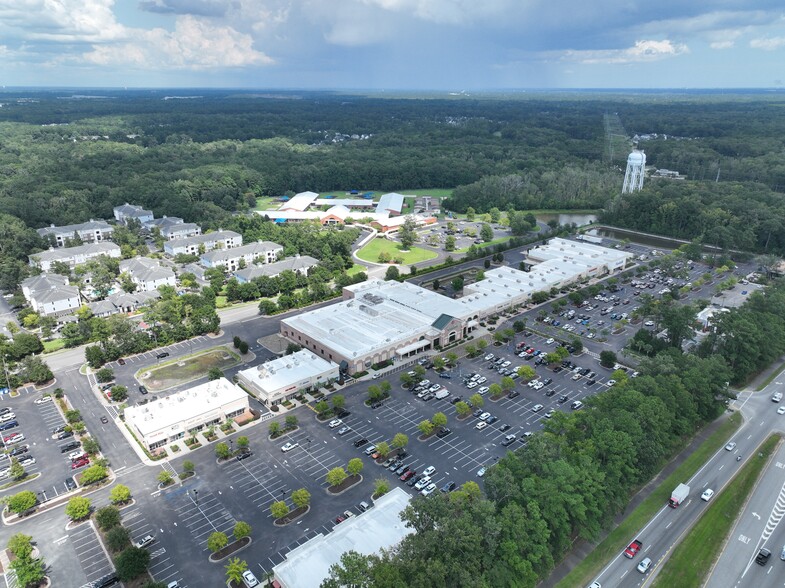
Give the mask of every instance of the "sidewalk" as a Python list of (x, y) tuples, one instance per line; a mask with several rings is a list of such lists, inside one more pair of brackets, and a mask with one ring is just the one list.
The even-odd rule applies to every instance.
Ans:
[(617, 526), (645, 499), (690, 455), (729, 417), (731, 413), (726, 412), (699, 432), (688, 445), (659, 472), (654, 478), (632, 497), (626, 509), (617, 515), (610, 529), (602, 533), (595, 543), (589, 543), (580, 539), (573, 544), (573, 548), (565, 559), (557, 565), (549, 577), (542, 580), (538, 586), (545, 588), (553, 587), (587, 556), (591, 553), (597, 543), (598, 544), (607, 536), (608, 532)]

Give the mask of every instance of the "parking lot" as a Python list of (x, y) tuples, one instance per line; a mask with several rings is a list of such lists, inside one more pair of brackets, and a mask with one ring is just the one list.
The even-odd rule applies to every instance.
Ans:
[[(38, 473), (42, 474), (32, 483), (31, 490), (35, 491), (42, 503), (70, 490), (69, 485), (74, 485), (72, 476), (82, 468), (72, 470), (68, 452), (61, 452), (62, 447), (75, 442), (73, 436), (66, 436), (62, 439), (55, 439), (66, 423), (52, 400), (43, 402), (41, 393), (23, 395), (0, 409), (9, 411), (3, 416), (14, 415), (13, 420), (6, 423), (17, 422), (17, 426), (2, 432), (3, 445), (10, 455), (16, 457), (28, 473), (33, 474)], [(9, 459), (4, 453), (3, 468), (8, 467)], [(5, 493), (12, 493), (16, 490), (12, 487)]]

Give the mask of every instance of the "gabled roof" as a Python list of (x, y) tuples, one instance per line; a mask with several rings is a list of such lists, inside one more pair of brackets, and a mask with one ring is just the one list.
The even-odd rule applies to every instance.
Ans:
[(299, 256), (267, 264), (255, 265), (234, 272), (235, 276), (244, 280), (249, 281), (262, 276), (277, 276), (282, 272), (287, 270), (298, 271), (304, 270), (316, 266), (319, 262), (315, 258), (308, 256)]
[(136, 205), (132, 205), (126, 202), (125, 204), (113, 208), (114, 212), (115, 212), (127, 217), (152, 216), (153, 214), (152, 210), (147, 210), (140, 206)]
[(68, 237), (73, 236), (74, 233), (85, 231), (112, 231), (113, 227), (103, 220), (91, 220), (83, 223), (60, 226), (51, 225), (51, 226), (38, 229), (36, 231), (40, 236), (45, 237), (50, 234), (55, 235), (62, 235)]
[(258, 255), (265, 254), (270, 251), (276, 251), (284, 249), (281, 245), (268, 241), (259, 241), (240, 246), (235, 248), (224, 250), (212, 250), (201, 255), (201, 260), (212, 263), (217, 263), (226, 260), (235, 259), (247, 255)]
[(41, 290), (45, 290), (65, 286), (69, 284), (68, 277), (52, 273), (44, 273), (40, 275), (28, 278), (22, 281), (21, 285), (24, 289), (28, 289), (32, 293)]
[(440, 331), (446, 327), (455, 317), (451, 316), (447, 314), (442, 314), (432, 323), (432, 327)]
[(79, 291), (76, 286), (62, 285), (46, 289), (40, 289), (34, 292), (32, 297), (35, 299), (38, 304), (48, 303), (75, 298), (79, 299)]
[(376, 213), (394, 212), (399, 214), (403, 211), (404, 196), (397, 193), (388, 193), (381, 196), (376, 208)]
[(183, 219), (179, 217), (169, 217), (165, 216), (159, 219), (155, 219), (145, 222), (145, 228), (151, 228), (155, 226), (159, 227), (161, 229), (175, 225), (182, 224), (184, 223)]
[(94, 255), (107, 254), (111, 251), (120, 254), (120, 247), (114, 243), (108, 242), (98, 242), (96, 243), (90, 243), (74, 247), (52, 249), (32, 254), (29, 257), (43, 261), (49, 261), (53, 262), (58, 260), (67, 259), (81, 255), (85, 255), (90, 254)]

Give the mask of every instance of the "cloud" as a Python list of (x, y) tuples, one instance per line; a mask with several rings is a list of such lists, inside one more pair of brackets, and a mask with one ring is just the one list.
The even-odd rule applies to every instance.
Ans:
[(686, 44), (673, 43), (669, 40), (638, 40), (632, 47), (620, 49), (576, 50), (568, 50), (560, 53), (559, 57), (565, 61), (574, 61), (586, 64), (621, 64), (639, 62), (649, 62), (678, 56), (690, 52)]
[(249, 35), (240, 33), (228, 26), (215, 26), (192, 16), (177, 17), (175, 30), (170, 32), (160, 28), (149, 30), (135, 30), (132, 38), (124, 42), (94, 46), (92, 50), (81, 56), (88, 63), (104, 66), (119, 66), (126, 65), (139, 68), (158, 69), (185, 69), (198, 70), (266, 65), (272, 64), (274, 59), (253, 48), (253, 38)]
[(750, 42), (750, 48), (759, 49), (767, 51), (773, 51), (785, 46), (785, 37), (769, 37), (767, 38), (762, 38), (752, 39)]
[(113, 10), (114, 0), (0, 0), (0, 22), (2, 26), (0, 34), (7, 38), (17, 37), (35, 41), (76, 42), (100, 42), (120, 38), (124, 35), (125, 28), (117, 22)]
[(735, 44), (735, 40), (725, 40), (721, 41), (710, 42), (710, 46), (712, 49), (719, 50), (733, 48)]
[(222, 0), (141, 0), (138, 5), (141, 11), (163, 14), (178, 14), (183, 15), (187, 14), (200, 16), (215, 17), (221, 17), (225, 15), (228, 8), (227, 3)]

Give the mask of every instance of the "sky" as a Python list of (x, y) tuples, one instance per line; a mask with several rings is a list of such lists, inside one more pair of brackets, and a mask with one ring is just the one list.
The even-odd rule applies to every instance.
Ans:
[(203, 0), (0, 0), (0, 86), (144, 87), (423, 90), (467, 91), (540, 88), (778, 88), (785, 84), (785, 2), (779, 0)]

